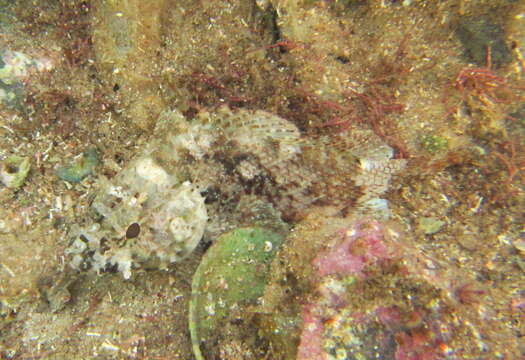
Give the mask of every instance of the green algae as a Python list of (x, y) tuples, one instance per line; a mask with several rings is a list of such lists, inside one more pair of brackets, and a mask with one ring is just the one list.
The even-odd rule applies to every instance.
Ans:
[(70, 165), (64, 166), (57, 169), (56, 174), (59, 178), (65, 181), (72, 183), (76, 183), (80, 182), (83, 178), (91, 174), (96, 166), (98, 165), (98, 158), (97, 153), (95, 148), (89, 148), (84, 152), (83, 156), (74, 163)]
[(190, 310), (189, 325), (195, 357), (199, 360), (204, 359), (200, 349), (200, 344), (204, 342), (209, 343), (212, 336), (217, 336), (221, 333), (220, 328), (232, 319), (231, 309), (244, 310), (262, 296), (265, 288), (269, 269), (269, 265), (282, 241), (282, 236), (262, 228), (252, 227), (236, 229), (220, 236), (211, 248), (206, 253), (193, 277), (192, 286), (192, 297), (190, 303)]
[(436, 135), (427, 135), (422, 139), (421, 143), (421, 147), (426, 151), (430, 153), (436, 153), (444, 151), (448, 149), (448, 141), (446, 138)]

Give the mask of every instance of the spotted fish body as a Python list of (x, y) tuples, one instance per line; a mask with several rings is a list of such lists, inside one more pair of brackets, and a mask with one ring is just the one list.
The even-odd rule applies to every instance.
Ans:
[[(188, 256), (203, 236), (212, 240), (224, 232), (239, 226), (256, 222), (261, 218), (258, 209), (271, 209), (271, 216), (293, 221), (299, 218), (312, 204), (320, 202), (338, 206), (352, 206), (363, 211), (385, 212), (385, 202), (378, 197), (387, 189), (391, 175), (403, 168), (405, 161), (392, 159), (393, 150), (370, 130), (352, 129), (343, 134), (313, 138), (304, 136), (294, 124), (276, 115), (260, 110), (233, 110), (223, 107), (214, 112), (202, 112), (189, 122), (178, 111), (166, 111), (160, 116), (154, 136), (141, 154), (112, 179), (101, 179), (92, 206), (96, 214), (86, 227), (74, 227), (70, 233), (71, 245), (68, 250), (72, 258), (71, 265), (76, 268), (91, 268), (97, 271), (116, 268), (128, 279), (131, 275), (131, 270), (138, 267), (163, 268)], [(135, 237), (125, 236), (130, 226), (140, 230)]]

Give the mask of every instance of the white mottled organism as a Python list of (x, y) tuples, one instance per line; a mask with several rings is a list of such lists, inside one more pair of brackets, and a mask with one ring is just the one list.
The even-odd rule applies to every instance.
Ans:
[(150, 249), (161, 261), (169, 263), (181, 260), (194, 250), (204, 233), (205, 226), (208, 218), (206, 208), (204, 203), (204, 199), (196, 189), (189, 182), (185, 182), (179, 186), (175, 190), (163, 205), (153, 213), (149, 226), (154, 234), (154, 241), (148, 243)]
[[(101, 221), (83, 229), (75, 229), (72, 233), (74, 240), (67, 251), (74, 256), (70, 264), (75, 268), (82, 268), (87, 261), (93, 270), (100, 271), (114, 265), (128, 279), (131, 275), (131, 271), (134, 266), (165, 268), (168, 264), (181, 260), (190, 254), (202, 238), (208, 217), (203, 198), (197, 189), (188, 182), (180, 184), (148, 155), (134, 161), (111, 181), (101, 180), (99, 192), (91, 206), (103, 217)], [(137, 234), (128, 235), (130, 226), (139, 230)]]

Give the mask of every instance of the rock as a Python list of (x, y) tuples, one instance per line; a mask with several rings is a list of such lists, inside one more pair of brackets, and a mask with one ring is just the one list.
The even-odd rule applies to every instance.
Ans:
[(430, 360), (460, 358), (483, 358), (502, 353), (511, 358), (519, 356), (517, 338), (505, 325), (488, 319), (478, 312), (476, 307), (485, 305), (484, 287), (459, 269), (441, 269), (434, 260), (421, 253), (410, 236), (390, 221), (378, 221), (357, 213), (351, 214), (344, 219), (333, 218), (326, 210), (313, 213), (297, 226), (286, 242), (272, 264), (272, 274), (263, 298), (264, 314), (260, 329), (273, 348), (275, 358), (304, 360), (345, 359), (393, 359), (400, 360), (421, 359)]
[(248, 323), (249, 316), (246, 310), (249, 306), (253, 306), (263, 294), (268, 275), (269, 265), (282, 240), (282, 236), (262, 228), (249, 227), (237, 229), (220, 236), (204, 256), (196, 272), (193, 277), (189, 324), (195, 356), (199, 360), (203, 359), (200, 346), (210, 351), (215, 343), (220, 342), (226, 338), (228, 325), (241, 319)]
[(57, 169), (56, 174), (59, 178), (65, 181), (72, 183), (76, 183), (80, 182), (83, 178), (91, 174), (95, 168), (98, 164), (98, 160), (97, 153), (95, 148), (90, 148), (85, 151), (81, 158), (74, 163), (70, 165), (64, 166)]
[(30, 170), (30, 159), (26, 157), (22, 157), (14, 155), (12, 155), (0, 163), (0, 180), (3, 184), (9, 188), (16, 189), (23, 185)]
[[(486, 16), (467, 17), (461, 17), (457, 28), (456, 33), (464, 48), (464, 52), (465, 56), (469, 61), (474, 63), (478, 66), (492, 66), (496, 68), (509, 64), (512, 59), (511, 53), (505, 42), (504, 33), (501, 27), (493, 22)], [(486, 64), (487, 48), (491, 49), (491, 64)]]
[(439, 232), (442, 227), (445, 223), (445, 222), (440, 220), (435, 217), (420, 217), (418, 220), (418, 230), (422, 232), (426, 235), (431, 235), (436, 233)]

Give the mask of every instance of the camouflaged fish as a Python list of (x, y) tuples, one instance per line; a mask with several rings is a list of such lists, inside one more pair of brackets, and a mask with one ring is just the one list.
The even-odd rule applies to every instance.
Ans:
[(233, 110), (223, 107), (214, 112), (203, 111), (189, 122), (179, 111), (165, 111), (160, 117), (153, 138), (141, 154), (112, 179), (101, 179), (92, 206), (96, 214), (86, 227), (74, 226), (69, 234), (71, 245), (68, 249), (72, 267), (79, 269), (89, 268), (100, 272), (114, 267), (129, 279), (133, 268), (163, 268), (188, 256), (195, 248), (203, 236), (211, 240), (227, 230), (273, 217), (289, 221), (298, 219), (309, 206), (318, 203), (347, 207), (384, 216), (388, 215), (387, 204), (379, 196), (387, 190), (391, 176), (404, 167), (406, 161), (393, 158), (393, 150), (370, 130), (353, 128), (336, 135), (313, 138), (304, 136), (294, 124), (280, 117), (262, 110)]

